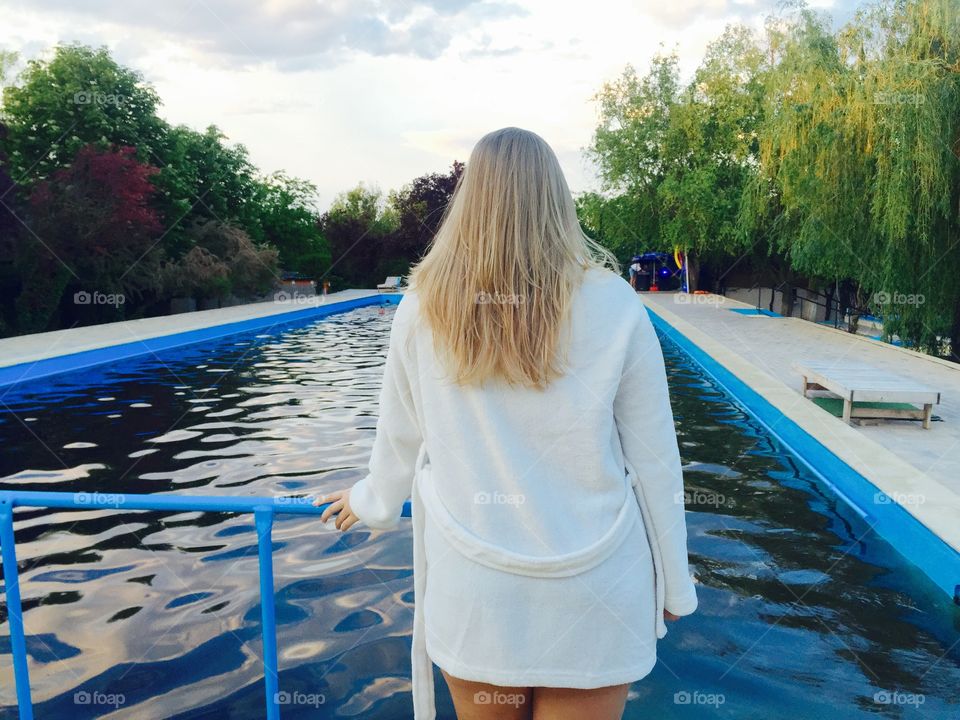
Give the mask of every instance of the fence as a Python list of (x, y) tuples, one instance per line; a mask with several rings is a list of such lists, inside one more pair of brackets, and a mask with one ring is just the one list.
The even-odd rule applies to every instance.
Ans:
[[(267, 720), (278, 720), (280, 716), (275, 607), (272, 555), (272, 529), (274, 516), (278, 514), (319, 515), (327, 505), (313, 506), (310, 498), (296, 497), (249, 497), (79, 493), (0, 490), (0, 541), (17, 700), (20, 720), (33, 720), (33, 715), (14, 534), (13, 511), (15, 507), (39, 507), (80, 510), (133, 510), (187, 512), (220, 512), (253, 514), (257, 533), (266, 712)], [(410, 516), (409, 501), (403, 508), (403, 516)]]

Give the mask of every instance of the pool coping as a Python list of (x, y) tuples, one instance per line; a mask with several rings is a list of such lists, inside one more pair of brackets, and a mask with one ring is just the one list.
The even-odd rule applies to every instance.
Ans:
[(917, 469), (881, 445), (861, 435), (841, 420), (824, 413), (811, 402), (800, 402), (799, 392), (787, 386), (670, 311), (644, 303), (655, 326), (689, 355), (775, 437), (869, 524), (875, 532), (921, 570), (956, 603), (960, 604), (960, 513), (960, 496)]
[[(0, 358), (0, 389), (68, 372), (72, 372), (145, 355), (152, 355), (180, 347), (241, 333), (309, 320), (372, 305), (398, 303), (402, 293), (350, 290), (333, 295), (244, 305), (220, 309), (56, 331), (42, 334), (48, 341), (43, 349), (6, 364)], [(35, 343), (39, 335), (0, 339), (0, 351), (28, 338)], [(88, 341), (84, 336), (84, 330), (101, 333), (100, 340)], [(188, 325), (189, 329), (175, 329), (179, 325)]]

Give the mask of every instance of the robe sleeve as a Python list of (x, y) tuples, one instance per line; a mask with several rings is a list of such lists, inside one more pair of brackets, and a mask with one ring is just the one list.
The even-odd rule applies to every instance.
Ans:
[(403, 503), (411, 494), (416, 462), (423, 440), (420, 426), (415, 408), (404, 348), (408, 329), (402, 300), (394, 316), (379, 400), (379, 415), (376, 427), (376, 433), (367, 474), (351, 488), (350, 505), (359, 520), (374, 529), (391, 529), (400, 521)]
[(682, 468), (661, 347), (645, 307), (638, 302), (639, 315), (633, 323), (620, 383), (614, 402), (614, 415), (625, 458), (633, 467), (647, 503), (653, 531), (659, 543), (663, 566), (664, 586), (664, 608), (674, 615), (687, 615), (695, 610), (698, 602), (694, 583), (689, 573)]

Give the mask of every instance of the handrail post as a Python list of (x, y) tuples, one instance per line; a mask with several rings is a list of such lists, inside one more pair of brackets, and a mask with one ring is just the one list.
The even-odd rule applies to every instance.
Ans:
[(33, 720), (33, 714), (22, 612), (18, 570), (16, 557), (13, 518), (13, 501), (7, 495), (0, 499), (0, 553), (2, 557), (7, 609), (14, 669), (16, 693), (20, 720)]
[(254, 515), (258, 541), (259, 572), (263, 657), (266, 703), (266, 716), (268, 720), (280, 720), (276, 625), (273, 570), (272, 557), (272, 540), (273, 510), (270, 506), (255, 507)]

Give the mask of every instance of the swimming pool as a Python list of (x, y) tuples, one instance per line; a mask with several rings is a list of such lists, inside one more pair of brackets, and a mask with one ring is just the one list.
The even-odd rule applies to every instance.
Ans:
[[(664, 342), (686, 474), (691, 560), (700, 581), (701, 610), (677, 624), (661, 645), (661, 662), (650, 677), (633, 687), (626, 717), (953, 717), (960, 709), (960, 612), (928, 579), (893, 551), (669, 341)], [(322, 492), (348, 485), (363, 475), (374, 434), (377, 396), (392, 308), (367, 307), (263, 334), (249, 333), (17, 386), (2, 396), (0, 476), (6, 489), (260, 495)], [(36, 717), (260, 718), (263, 714), (256, 539), (250, 519), (225, 514), (19, 510), (17, 536)], [(273, 529), (283, 717), (406, 717), (409, 713), (409, 634), (413, 618), (410, 524), (387, 534), (357, 529), (343, 536), (306, 517), (278, 516)], [(0, 715), (15, 717), (9, 655), (3, 656)], [(443, 717), (453, 712), (440, 681), (437, 707)]]

